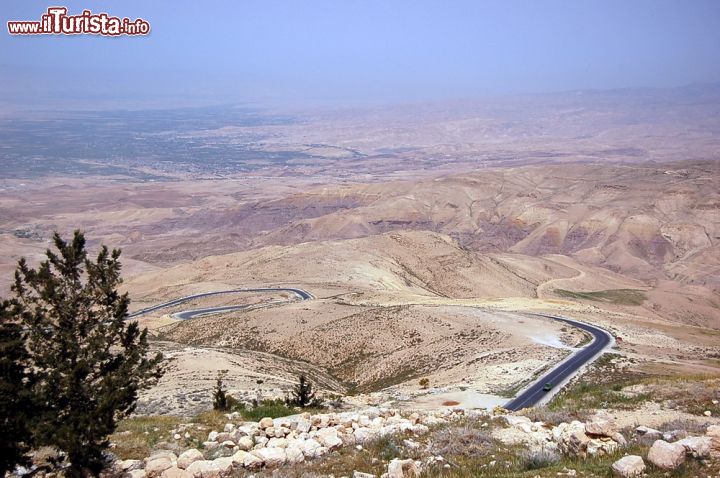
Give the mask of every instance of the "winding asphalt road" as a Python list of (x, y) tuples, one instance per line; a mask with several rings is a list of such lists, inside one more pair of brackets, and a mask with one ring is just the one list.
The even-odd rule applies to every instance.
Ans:
[[(540, 314), (532, 314), (566, 323), (590, 333), (593, 337), (591, 343), (577, 351), (546, 374), (538, 379), (516, 397), (505, 405), (506, 409), (514, 411), (534, 406), (540, 403), (557, 391), (564, 382), (570, 378), (584, 365), (591, 362), (614, 341), (612, 337), (606, 330), (585, 323), (566, 318)], [(548, 392), (543, 389), (548, 382), (554, 387)]]
[[(296, 288), (246, 288), (242, 289), (237, 289), (196, 294), (177, 299), (144, 309), (129, 314), (128, 318), (134, 318), (161, 309), (177, 305), (199, 298), (207, 297), (211, 296), (250, 292), (289, 292), (294, 294), (302, 300), (308, 300), (314, 298), (312, 294), (302, 289)], [(243, 309), (249, 307), (248, 305), (236, 305), (232, 306), (213, 307), (183, 311), (173, 315), (178, 319), (185, 320), (198, 316)]]
[[(613, 342), (613, 338), (607, 331), (589, 324), (562, 317), (540, 314), (531, 314), (538, 316), (553, 319), (581, 329), (589, 333), (594, 337), (591, 343), (576, 352), (533, 383), (512, 400), (506, 404), (505, 408), (513, 411), (534, 406), (546, 400), (559, 390), (563, 383), (570, 378), (584, 365), (591, 362)], [(196, 294), (177, 299), (137, 311), (129, 315), (131, 319), (161, 309), (181, 304), (199, 298), (219, 295), (249, 292), (289, 292), (294, 294), (302, 300), (308, 300), (314, 298), (312, 294), (302, 289), (296, 288), (247, 288)], [(189, 310), (176, 313), (174, 317), (184, 320), (199, 316), (243, 309), (250, 305), (233, 305)], [(550, 391), (545, 391), (544, 387), (548, 382), (554, 386)]]

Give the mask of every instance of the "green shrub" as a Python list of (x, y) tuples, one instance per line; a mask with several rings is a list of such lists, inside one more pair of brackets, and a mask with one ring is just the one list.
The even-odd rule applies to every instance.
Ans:
[(282, 400), (277, 399), (275, 400), (264, 400), (255, 406), (249, 407), (240, 406), (235, 410), (240, 412), (245, 420), (252, 421), (258, 421), (263, 418), (266, 417), (276, 418), (296, 414), (295, 410), (287, 406)]

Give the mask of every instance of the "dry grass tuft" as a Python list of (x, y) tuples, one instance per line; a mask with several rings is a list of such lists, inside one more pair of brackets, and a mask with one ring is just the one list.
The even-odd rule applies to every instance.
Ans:
[(447, 455), (460, 456), (483, 456), (489, 454), (493, 446), (493, 439), (489, 432), (466, 425), (464, 426), (452, 426), (434, 431), (429, 438), (429, 444), (430, 450), (433, 454), (443, 456)]

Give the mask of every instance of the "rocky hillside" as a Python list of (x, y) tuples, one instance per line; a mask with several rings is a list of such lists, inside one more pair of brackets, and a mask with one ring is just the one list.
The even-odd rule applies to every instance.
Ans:
[(518, 476), (542, 476), (548, 476), (560, 469), (555, 476), (597, 476), (587, 471), (595, 470), (603, 476), (633, 477), (661, 475), (672, 471), (674, 476), (695, 476), (704, 468), (703, 473), (717, 472), (720, 465), (720, 425), (710, 425), (692, 434), (682, 429), (666, 433), (644, 426), (622, 432), (610, 414), (602, 411), (584, 421), (563, 422), (555, 425), (498, 410), (493, 412), (452, 410), (404, 413), (394, 409), (372, 408), (353, 412), (313, 415), (307, 414), (249, 422), (238, 421), (239, 414), (229, 414), (222, 430), (211, 430), (204, 440), (201, 448), (184, 449), (182, 436), (189, 437), (192, 424), (181, 424), (169, 432), (173, 439), (150, 455), (115, 462), (115, 470), (129, 478), (222, 478), (236, 476), (334, 476), (321, 470), (331, 469), (338, 474), (355, 478), (405, 478), (439, 476)]

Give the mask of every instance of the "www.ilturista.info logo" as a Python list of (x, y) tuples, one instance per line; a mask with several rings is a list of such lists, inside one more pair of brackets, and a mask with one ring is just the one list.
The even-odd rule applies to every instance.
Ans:
[(106, 13), (93, 13), (89, 10), (85, 10), (79, 15), (67, 15), (67, 7), (49, 7), (46, 14), (43, 14), (40, 21), (7, 21), (8, 31), (11, 35), (20, 35), (65, 34), (69, 35), (88, 34), (113, 36), (128, 35), (147, 35), (150, 31), (150, 24), (142, 18), (133, 20), (111, 16)]

